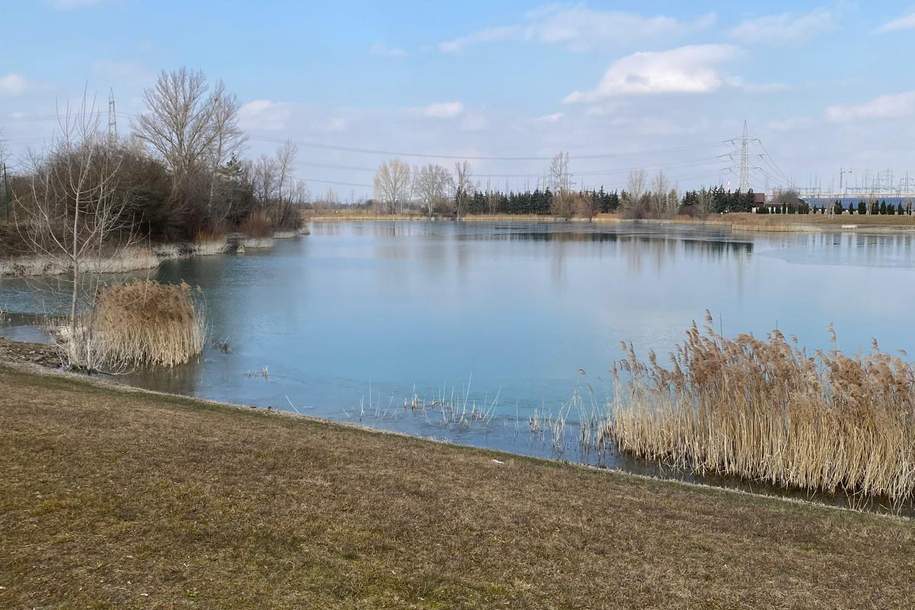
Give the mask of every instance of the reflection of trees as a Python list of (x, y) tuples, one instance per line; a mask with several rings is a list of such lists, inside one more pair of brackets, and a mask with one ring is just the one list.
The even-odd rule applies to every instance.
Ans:
[(830, 233), (805, 234), (774, 240), (777, 246), (787, 249), (791, 248), (802, 253), (815, 263), (878, 266), (912, 265), (913, 261), (913, 246), (915, 235), (906, 233), (881, 233), (838, 232)]
[[(578, 245), (577, 252), (594, 253), (608, 251), (618, 251), (628, 259), (631, 270), (639, 272), (645, 259), (652, 260), (658, 272), (671, 260), (683, 258), (699, 262), (729, 260), (744, 261), (752, 254), (754, 245), (752, 241), (738, 241), (722, 237), (663, 232), (633, 232), (544, 228), (540, 230), (512, 230), (483, 232), (475, 238), (499, 241), (521, 241), (554, 245), (559, 247), (551, 247), (550, 254), (557, 258), (557, 264), (561, 265), (569, 252), (567, 244)], [(554, 269), (553, 273), (558, 277), (562, 276), (561, 270)]]

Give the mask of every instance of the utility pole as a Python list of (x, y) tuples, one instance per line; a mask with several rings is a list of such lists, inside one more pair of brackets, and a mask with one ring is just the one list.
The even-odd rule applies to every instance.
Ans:
[(0, 209), (4, 209), (6, 220), (9, 223), (11, 210), (11, 199), (8, 184), (8, 176), (5, 162), (0, 161)]
[(110, 92), (108, 104), (108, 130), (107, 135), (109, 147), (114, 147), (117, 143), (118, 139), (117, 128), (116, 105), (112, 88)]

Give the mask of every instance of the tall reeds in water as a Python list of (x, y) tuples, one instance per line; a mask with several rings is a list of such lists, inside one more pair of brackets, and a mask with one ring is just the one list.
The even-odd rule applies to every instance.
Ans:
[(121, 368), (144, 365), (150, 365), (170, 367), (185, 363), (202, 351), (205, 341), (205, 318), (201, 302), (187, 284), (165, 285), (150, 281), (140, 281), (104, 288), (99, 295), (91, 316), (91, 332), (100, 361), (110, 368)]
[(866, 498), (885, 497), (898, 506), (912, 500), (915, 489), (915, 377), (911, 366), (900, 358), (881, 352), (875, 341), (870, 354), (850, 357), (835, 349), (808, 354), (774, 330), (765, 341), (745, 334), (730, 340), (714, 332), (709, 316), (704, 331), (693, 325), (673, 355), (670, 368), (660, 365), (653, 352), (645, 362), (637, 358), (631, 345), (625, 346), (628, 356), (614, 367), (618, 387), (600, 440), (615, 444), (619, 451), (702, 473), (731, 475), (804, 490), (846, 493)]

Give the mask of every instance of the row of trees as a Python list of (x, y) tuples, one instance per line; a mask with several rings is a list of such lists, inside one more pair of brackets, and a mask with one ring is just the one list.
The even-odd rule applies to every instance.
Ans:
[(414, 167), (396, 159), (383, 163), (379, 168), (374, 179), (375, 204), (379, 211), (393, 214), (415, 209), (421, 209), (431, 216), (436, 215), (453, 214), (460, 217), (466, 214), (468, 201), (475, 191), (472, 183), (470, 165), (467, 161), (455, 163), (453, 173), (443, 166), (436, 164)]
[(662, 171), (649, 178), (642, 170), (630, 173), (626, 188), (621, 191), (574, 189), (569, 168), (568, 153), (560, 153), (551, 162), (545, 187), (520, 192), (505, 192), (488, 188), (478, 189), (474, 183), (469, 163), (465, 161), (455, 165), (454, 174), (442, 166), (434, 164), (412, 167), (398, 159), (383, 163), (376, 174), (374, 184), (375, 197), (372, 203), (378, 212), (391, 214), (420, 211), (431, 216), (437, 215), (462, 217), (466, 214), (550, 215), (566, 218), (578, 217), (591, 218), (598, 213), (618, 213), (631, 218), (666, 218), (681, 214), (703, 216), (712, 213), (751, 211), (754, 207), (755, 193), (726, 190), (722, 187), (689, 191), (681, 198)]
[[(884, 200), (879, 201), (871, 201), (870, 204), (862, 200), (855, 205), (850, 205), (847, 209), (843, 206), (842, 202), (837, 200), (833, 203), (832, 210), (834, 214), (842, 214), (847, 211), (850, 214), (867, 215), (912, 215), (913, 211), (913, 205), (911, 201), (904, 204), (900, 202), (894, 203), (888, 203)], [(825, 207), (819, 209), (826, 211)]]

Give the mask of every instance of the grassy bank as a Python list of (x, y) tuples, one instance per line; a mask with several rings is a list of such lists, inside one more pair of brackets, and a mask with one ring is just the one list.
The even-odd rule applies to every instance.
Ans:
[[(678, 225), (722, 227), (734, 230), (766, 232), (813, 232), (843, 230), (853, 230), (861, 232), (893, 232), (915, 230), (915, 216), (863, 215), (842, 216), (806, 214), (778, 215), (766, 215), (746, 213), (714, 214), (702, 218), (684, 216), (662, 219), (629, 220), (618, 214), (598, 214), (593, 219), (573, 218), (571, 222), (584, 223), (613, 224), (627, 222), (674, 226)], [(374, 221), (428, 221), (428, 216), (417, 214), (383, 215), (360, 211), (339, 211), (330, 213), (312, 214), (306, 213), (303, 217), (306, 222)], [(565, 218), (546, 215), (483, 214), (466, 216), (461, 220), (466, 222), (539, 223), (568, 222)]]
[(860, 231), (892, 231), (915, 230), (915, 216), (881, 215), (795, 215), (765, 215), (745, 213), (732, 213), (708, 218), (712, 222), (728, 224), (735, 229), (782, 232), (837, 230), (845, 226)]
[(628, 476), (462, 448), (245, 409), (227, 408), (176, 398), (90, 386), (81, 381), (0, 369), (0, 470), (5, 474), (0, 510), (0, 607), (176, 607), (511, 608), (708, 607), (907, 607), (915, 601), (910, 579), (915, 567), (915, 526), (909, 521)]
[[(418, 221), (423, 222), (431, 220), (427, 215), (418, 213), (390, 214), (379, 214), (373, 211), (359, 210), (338, 210), (334, 211), (323, 211), (319, 213), (305, 212), (302, 217), (304, 222), (370, 221)], [(460, 219), (464, 222), (508, 222), (537, 223), (570, 222), (566, 219), (558, 216), (533, 214), (469, 214)], [(596, 214), (592, 220), (584, 218), (572, 218), (571, 222), (581, 223), (596, 222), (613, 223), (621, 221), (621, 217), (616, 214)], [(449, 222), (454, 221), (453, 217), (436, 217), (435, 220)]]

